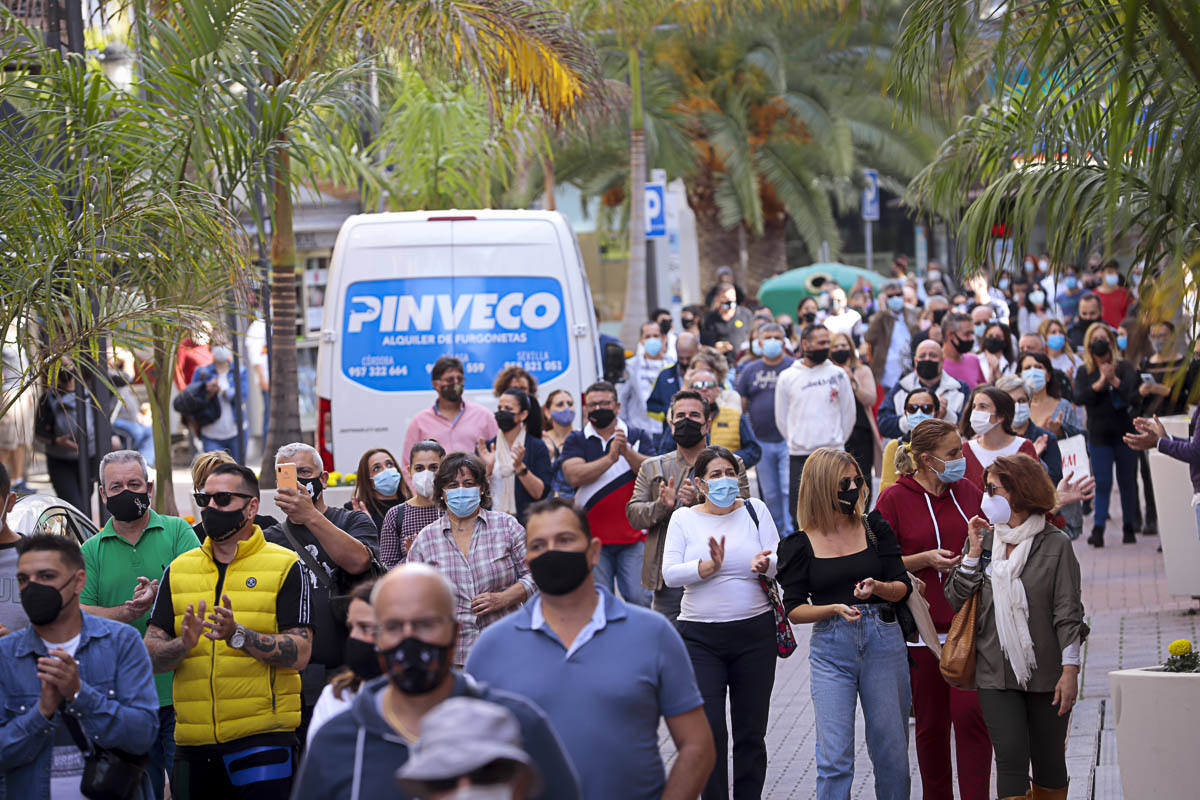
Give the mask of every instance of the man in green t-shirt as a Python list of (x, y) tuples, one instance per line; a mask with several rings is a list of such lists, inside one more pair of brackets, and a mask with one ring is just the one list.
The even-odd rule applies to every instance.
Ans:
[[(88, 579), (80, 599), (84, 612), (132, 624), (143, 636), (156, 597), (159, 579), (168, 565), (179, 555), (199, 546), (198, 538), (186, 521), (178, 517), (159, 515), (149, 507), (154, 488), (144, 458), (135, 450), (121, 450), (106, 455), (100, 463), (100, 496), (111, 516), (103, 529), (82, 545)], [(174, 711), (172, 703), (172, 672), (154, 675), (159, 701), (159, 737), (149, 755), (148, 771), (158, 800), (164, 796), (165, 776), (171, 773), (174, 750)]]

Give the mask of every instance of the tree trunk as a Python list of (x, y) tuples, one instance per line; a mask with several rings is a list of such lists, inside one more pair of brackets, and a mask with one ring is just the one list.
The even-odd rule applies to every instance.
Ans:
[(156, 326), (153, 353), (153, 380), (147, 382), (149, 403), (151, 407), (153, 436), (155, 452), (155, 490), (154, 507), (160, 513), (173, 516), (178, 515), (173, 489), (170, 419), (170, 404), (174, 376), (176, 352), (178, 343), (174, 335), (161, 326)]
[(759, 238), (752, 238), (748, 240), (749, 258), (745, 289), (752, 294), (757, 294), (762, 281), (788, 269), (786, 249), (786, 217), (778, 220), (767, 220), (765, 226), (764, 235)]
[(273, 198), (272, 215), (272, 234), (271, 312), (272, 350), (270, 362), (270, 413), (267, 442), (264, 448), (259, 484), (264, 488), (275, 488), (274, 453), (285, 444), (301, 440), (302, 433), (299, 414), (296, 333), (297, 308), (296, 297), (296, 248), (293, 227), (293, 206), (290, 191), (290, 159), (287, 153), (281, 151), (275, 157), (271, 186)]
[(543, 156), (542, 160), (544, 193), (543, 206), (546, 210), (552, 211), (557, 210), (555, 190), (556, 190), (556, 181), (553, 160), (553, 156)]
[(624, 344), (639, 341), (641, 324), (648, 318), (646, 271), (645, 206), (646, 153), (639, 52), (634, 46), (629, 52), (631, 95), (630, 183), (629, 248), (624, 312), (619, 337)]

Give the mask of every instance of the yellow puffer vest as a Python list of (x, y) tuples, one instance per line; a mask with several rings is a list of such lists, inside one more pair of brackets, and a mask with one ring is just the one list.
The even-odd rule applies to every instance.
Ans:
[(710, 445), (718, 445), (726, 448), (732, 452), (740, 449), (742, 443), (740, 437), (740, 425), (741, 409), (726, 405), (720, 405), (711, 427), (709, 441)]
[[(174, 675), (173, 692), (176, 720), (175, 738), (178, 745), (193, 746), (227, 742), (256, 734), (296, 730), (301, 720), (301, 681), (298, 671), (266, 665), (245, 652), (202, 636), (197, 646), (188, 653)], [(227, 566), (221, 593), (229, 595), (236, 622), (259, 633), (277, 633), (276, 598), (289, 571), (298, 559), (294, 552), (266, 541), (260, 528), (255, 526), (252, 536), (239, 543), (235, 559)], [(218, 599), (218, 571), (212, 555), (212, 541), (206, 539), (203, 545), (176, 558), (171, 564), (169, 582), (177, 632), (181, 630), (184, 613), (189, 604), (198, 609), (201, 599), (210, 607)]]

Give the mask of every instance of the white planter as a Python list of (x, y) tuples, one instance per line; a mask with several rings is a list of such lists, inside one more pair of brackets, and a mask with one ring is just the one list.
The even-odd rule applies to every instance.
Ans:
[(1200, 718), (1200, 673), (1168, 673), (1156, 667), (1109, 672), (1110, 693), (1115, 721), (1121, 779), (1124, 797), (1134, 800), (1149, 798), (1159, 799), (1195, 797), (1197, 782), (1195, 772), (1197, 723)]

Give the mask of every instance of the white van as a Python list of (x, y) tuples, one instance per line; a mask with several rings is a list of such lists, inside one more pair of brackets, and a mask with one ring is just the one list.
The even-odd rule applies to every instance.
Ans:
[(494, 408), (493, 381), (502, 368), (516, 363), (538, 380), (540, 399), (559, 387), (570, 391), (577, 401), (601, 372), (592, 297), (574, 233), (558, 212), (511, 210), (452, 211), (359, 214), (346, 219), (336, 241), (329, 271), (317, 365), (317, 443), (328, 468), (343, 472), (355, 472), (360, 455), (371, 447), (387, 447), (398, 459), (409, 419), (435, 401), (430, 372), (435, 361), (446, 354), (458, 357), (465, 366), (465, 398)]

